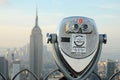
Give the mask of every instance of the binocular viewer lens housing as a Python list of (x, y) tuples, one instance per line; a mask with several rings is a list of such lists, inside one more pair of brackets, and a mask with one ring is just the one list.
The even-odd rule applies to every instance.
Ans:
[(79, 29), (79, 25), (77, 24), (75, 24), (72, 26), (74, 31), (78, 31)]
[[(59, 27), (58, 33), (57, 35), (59, 36), (58, 39), (59, 46), (61, 50), (62, 51), (67, 55), (70, 57), (75, 58), (82, 59), (80, 58), (85, 58), (89, 56), (96, 51), (98, 45), (99, 39), (99, 37), (96, 27), (94, 20), (90, 19), (91, 18), (81, 17), (71, 17), (63, 19), (63, 21), (62, 21), (60, 26)], [(82, 20), (82, 22), (78, 22), (81, 20)], [(64, 39), (68, 39), (69, 40), (64, 40)]]
[[(84, 18), (78, 18), (78, 19), (72, 20), (68, 22), (65, 23), (65, 29), (66, 27), (65, 31), (66, 29), (66, 33), (78, 33), (85, 34), (89, 34), (93, 31), (93, 27), (91, 27), (95, 25), (88, 20), (84, 21), (83, 19)], [(82, 24), (81, 22), (80, 24), (79, 19), (81, 19), (83, 20)], [(74, 22), (73, 23), (73, 21), (74, 21)]]

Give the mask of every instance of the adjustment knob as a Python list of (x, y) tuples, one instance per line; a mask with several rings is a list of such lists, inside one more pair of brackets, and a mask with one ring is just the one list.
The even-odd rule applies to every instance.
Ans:
[(47, 33), (46, 35), (47, 39), (47, 43), (48, 45), (50, 41), (51, 43), (52, 38), (51, 34)]
[(107, 35), (105, 34), (103, 34), (103, 43), (106, 44), (107, 42)]

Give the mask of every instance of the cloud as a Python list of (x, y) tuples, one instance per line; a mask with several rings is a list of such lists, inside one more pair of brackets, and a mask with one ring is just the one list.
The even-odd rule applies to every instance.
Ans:
[(120, 16), (118, 15), (106, 14), (102, 14), (104, 15), (100, 15), (94, 16), (98, 19), (109, 19), (107, 20), (112, 19), (116, 19), (120, 18)]
[(4, 4), (9, 0), (0, 0), (0, 4)]
[(116, 10), (120, 9), (120, 4), (118, 3), (113, 3), (109, 4), (105, 4), (99, 5), (99, 8), (105, 9), (109, 9)]

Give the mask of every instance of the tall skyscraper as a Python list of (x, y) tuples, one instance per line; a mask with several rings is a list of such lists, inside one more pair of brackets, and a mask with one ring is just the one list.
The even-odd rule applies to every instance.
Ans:
[[(12, 77), (10, 78), (13, 78), (21, 69), (21, 61), (19, 60), (14, 60), (12, 64), (13, 66), (12, 73)], [(20, 80), (20, 75), (22, 74), (18, 75), (15, 79), (16, 80)]]
[[(30, 37), (30, 70), (34, 73), (35, 73), (38, 78), (41, 78), (42, 72), (42, 61), (43, 47), (43, 40), (42, 36), (43, 38), (41, 30), (38, 24), (38, 17), (37, 8), (36, 10), (36, 19), (34, 28), (32, 29), (32, 33)], [(34, 80), (32, 77), (31, 80)]]
[[(9, 74), (8, 67), (8, 61), (4, 58), (6, 57), (0, 57), (0, 73), (6, 77), (6, 79), (9, 79), (9, 75), (8, 72)], [(0, 75), (0, 80), (3, 80), (1, 77)]]
[(111, 60), (107, 60), (107, 78), (110, 78), (115, 72), (116, 66), (116, 62)]

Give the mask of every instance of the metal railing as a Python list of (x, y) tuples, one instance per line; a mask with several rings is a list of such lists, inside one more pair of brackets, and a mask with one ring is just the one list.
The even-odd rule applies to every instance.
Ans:
[[(53, 74), (53, 73), (57, 71), (62, 72), (58, 69), (54, 70), (47, 74), (47, 76), (44, 76), (46, 77), (42, 80), (48, 80), (49, 76)], [(96, 76), (99, 80), (102, 80), (100, 76), (95, 72), (92, 72), (92, 74)]]
[(7, 80), (3, 74), (1, 72), (0, 75), (1, 76), (3, 80)]
[(93, 71), (92, 73), (100, 80), (102, 80), (100, 76), (95, 72)]
[[(31, 71), (27, 69), (24, 69), (20, 71), (11, 79), (14, 80), (15, 80), (17, 76), (21, 73), (25, 71), (29, 72), (35, 79), (35, 80), (39, 80), (39, 78)], [(62, 72), (58, 69), (56, 69), (50, 72), (45, 76), (44, 76), (43, 80), (48, 80), (49, 76), (56, 72), (57, 71)], [(108, 80), (113, 80), (116, 76), (120, 74), (120, 71), (117, 72), (111, 76)], [(96, 76), (99, 80), (102, 80), (100, 76), (95, 72), (92, 72), (92, 74)], [(0, 75), (2, 79), (3, 80), (7, 80), (3, 74), (1, 72)], [(88, 77), (88, 79), (89, 79), (89, 78)]]
[(60, 70), (58, 69), (56, 69), (52, 71), (47, 74), (47, 76), (44, 76), (46, 77), (42, 80), (48, 80), (49, 76), (55, 72)]
[(21, 73), (25, 71), (29, 71), (27, 72), (32, 73), (30, 74), (34, 76), (33, 77), (36, 79), (34, 80), (39, 80), (37, 76), (31, 71), (27, 69), (23, 69), (25, 70), (22, 70), (15, 75), (12, 79), (12, 80), (16, 80), (14, 79)]
[(114, 77), (120, 74), (120, 71), (117, 72), (110, 77), (109, 80), (113, 80)]

